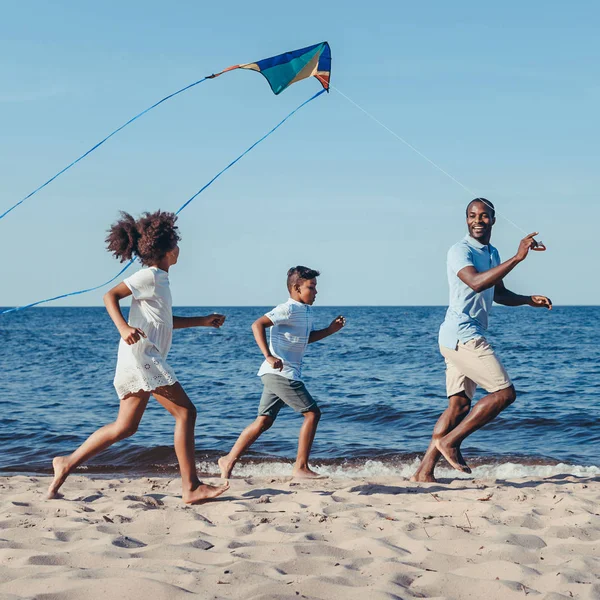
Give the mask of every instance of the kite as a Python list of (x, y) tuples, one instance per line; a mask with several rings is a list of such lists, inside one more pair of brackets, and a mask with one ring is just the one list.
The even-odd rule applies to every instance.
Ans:
[(277, 95), (283, 91), (292, 84), (303, 79), (314, 76), (322, 85), (325, 90), (329, 91), (329, 85), (331, 66), (331, 54), (328, 42), (323, 42), (315, 45), (251, 63), (232, 66), (216, 74), (211, 75), (207, 78), (215, 78), (227, 72), (237, 69), (247, 69), (259, 72), (266, 78), (273, 92)]
[(1, 220), (11, 212), (91, 153), (119, 132), (142, 116), (166, 101), (192, 88), (209, 79), (213, 79), (225, 73), (238, 69), (246, 69), (259, 72), (266, 78), (273, 92), (278, 95), (293, 83), (314, 76), (321, 84), (323, 88), (315, 97), (325, 91), (329, 92), (329, 87), (331, 68), (331, 52), (328, 42), (321, 43), (301, 49), (288, 52), (252, 63), (243, 64), (232, 66), (218, 73), (207, 76), (184, 87), (168, 95), (136, 115), (112, 132), (91, 148), (22, 199), (9, 208), (0, 215)]
[[(232, 66), (220, 72), (203, 78), (165, 97), (132, 118), (115, 130), (78, 158), (28, 195), (0, 215), (1, 219), (95, 150), (113, 136), (137, 119), (162, 103), (208, 79), (213, 79), (225, 73), (238, 69), (247, 69), (259, 72), (266, 78), (273, 92), (277, 95), (296, 82), (313, 76), (320, 82), (322, 89), (300, 104), (275, 126), (232, 161), (180, 207), (175, 213), (178, 214), (224, 173), (281, 126), (299, 110), (325, 92), (329, 92), (331, 67), (331, 54), (328, 42), (318, 44), (255, 62)], [(132, 259), (113, 277), (100, 285), (38, 301), (27, 305), (1, 310), (0, 315), (22, 310), (59, 299), (82, 294), (102, 288), (120, 277), (136, 260)]]

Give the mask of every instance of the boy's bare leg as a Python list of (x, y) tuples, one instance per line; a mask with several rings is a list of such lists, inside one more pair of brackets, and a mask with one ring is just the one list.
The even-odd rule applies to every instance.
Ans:
[(258, 438), (261, 434), (272, 426), (274, 419), (268, 416), (259, 416), (254, 422), (245, 428), (234, 445), (229, 453), (218, 460), (218, 464), (221, 471), (221, 478), (226, 479), (230, 478), (232, 470), (236, 463), (242, 455)]
[(179, 383), (170, 386), (157, 389), (153, 393), (158, 402), (169, 411), (175, 419), (174, 445), (179, 464), (182, 481), (182, 493), (183, 501), (188, 504), (198, 504), (214, 498), (228, 490), (229, 484), (218, 487), (201, 483), (197, 475), (195, 459), (195, 443), (194, 432), (196, 417), (196, 409)]
[(299, 434), (299, 441), (297, 458), (293, 470), (293, 477), (302, 478), (316, 478), (323, 477), (311, 470), (308, 465), (309, 456), (316, 432), (321, 413), (318, 407), (316, 410), (303, 413), (304, 421)]
[(60, 456), (53, 459), (54, 478), (49, 487), (47, 497), (51, 499), (57, 497), (59, 489), (72, 471), (77, 467), (114, 443), (133, 435), (136, 431), (147, 405), (150, 394), (143, 392), (127, 396), (121, 400), (119, 411), (116, 421), (104, 426), (89, 436), (85, 442), (69, 456)]
[[(470, 409), (471, 401), (465, 393), (461, 393), (448, 398), (448, 407), (439, 418), (434, 428), (430, 444), (417, 470), (410, 480), (417, 482), (435, 482), (434, 471), (436, 465), (441, 455), (435, 444), (436, 439), (441, 438), (456, 427), (467, 415)], [(460, 454), (460, 449), (458, 449), (460, 459), (466, 466), (466, 463)]]
[(435, 440), (436, 449), (441, 453), (451, 466), (460, 471), (470, 473), (470, 470), (460, 455), (460, 445), (467, 436), (479, 429), (492, 420), (516, 399), (516, 392), (512, 384), (510, 387), (490, 394), (481, 399), (473, 408), (469, 415), (457, 426), (444, 436)]

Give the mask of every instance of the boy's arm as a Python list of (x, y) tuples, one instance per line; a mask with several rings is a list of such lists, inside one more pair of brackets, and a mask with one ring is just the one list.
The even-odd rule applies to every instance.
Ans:
[(266, 328), (273, 326), (273, 322), (268, 317), (263, 315), (252, 324), (252, 329), (255, 340), (258, 346), (266, 360), (270, 364), (272, 368), (282, 371), (283, 367), (283, 362), (280, 358), (274, 357), (271, 353), (267, 342), (266, 333)]
[(518, 306), (527, 305), (535, 307), (545, 307), (551, 310), (552, 306), (552, 303), (550, 299), (544, 296), (535, 295), (531, 296), (521, 295), (515, 293), (507, 289), (502, 280), (494, 287), (494, 301), (495, 303), (507, 306)]
[(311, 343), (319, 341), (335, 333), (345, 326), (345, 317), (341, 316), (336, 317), (327, 328), (320, 330), (315, 330), (310, 333), (308, 343)]
[(129, 345), (135, 344), (142, 337), (147, 337), (141, 329), (132, 327), (128, 325), (123, 316), (120, 308), (119, 301), (126, 297), (130, 296), (132, 293), (128, 286), (122, 282), (107, 292), (103, 297), (104, 303), (108, 313), (119, 332), (123, 340)]
[(219, 328), (224, 324), (226, 317), (220, 314), (212, 314), (207, 316), (185, 317), (173, 316), (173, 329), (179, 329), (195, 327), (210, 327)]

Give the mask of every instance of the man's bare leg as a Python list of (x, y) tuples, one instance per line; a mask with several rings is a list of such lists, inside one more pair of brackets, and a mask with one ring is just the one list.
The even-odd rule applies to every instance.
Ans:
[(303, 413), (304, 421), (300, 431), (297, 457), (293, 471), (293, 477), (300, 478), (320, 478), (320, 475), (309, 468), (308, 463), (310, 453), (321, 414), (320, 410), (317, 407), (316, 410)]
[(89, 436), (85, 442), (69, 456), (60, 456), (53, 459), (54, 478), (49, 487), (47, 495), (49, 499), (58, 497), (60, 488), (70, 473), (77, 467), (114, 443), (130, 436), (136, 432), (147, 405), (150, 394), (145, 392), (141, 392), (135, 395), (129, 395), (121, 400), (119, 411), (116, 421), (104, 426)]
[(227, 490), (230, 485), (216, 486), (202, 484), (197, 475), (195, 459), (195, 444), (194, 431), (196, 419), (196, 409), (179, 383), (157, 389), (153, 393), (158, 402), (169, 411), (175, 419), (174, 446), (179, 464), (182, 481), (182, 493), (183, 501), (188, 504), (199, 504), (219, 496)]
[[(435, 482), (434, 471), (436, 465), (440, 457), (442, 456), (436, 446), (436, 439), (443, 437), (457, 426), (468, 414), (471, 406), (471, 402), (466, 393), (462, 392), (448, 398), (448, 407), (439, 418), (434, 428), (430, 444), (415, 474), (411, 477), (411, 481), (420, 482)], [(461, 454), (460, 458), (466, 466)]]
[(473, 408), (468, 416), (455, 428), (444, 436), (435, 440), (436, 449), (441, 453), (451, 466), (460, 471), (469, 473), (470, 470), (460, 455), (460, 445), (467, 436), (481, 428), (492, 420), (516, 399), (516, 392), (512, 384), (510, 387), (490, 394), (481, 399)]
[(275, 420), (271, 417), (267, 416), (259, 416), (254, 422), (245, 428), (234, 445), (229, 453), (218, 460), (218, 465), (221, 472), (221, 478), (225, 479), (229, 479), (233, 468), (239, 459), (250, 447), (262, 433), (270, 428)]

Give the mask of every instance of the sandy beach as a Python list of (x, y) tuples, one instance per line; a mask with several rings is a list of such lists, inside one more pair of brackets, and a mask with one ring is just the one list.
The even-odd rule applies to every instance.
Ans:
[(101, 478), (76, 475), (66, 482), (63, 499), (48, 501), (44, 496), (50, 478), (39, 476), (0, 477), (0, 599), (78, 600), (114, 598), (168, 600), (190, 597), (252, 599), (298, 598), (385, 599), (427, 598), (508, 600), (526, 597), (600, 599), (600, 477), (559, 476), (508, 480), (447, 480), (434, 484), (414, 484), (403, 478), (334, 478), (300, 483), (283, 477), (232, 478), (230, 490), (217, 502), (193, 507), (182, 505), (177, 478)]

